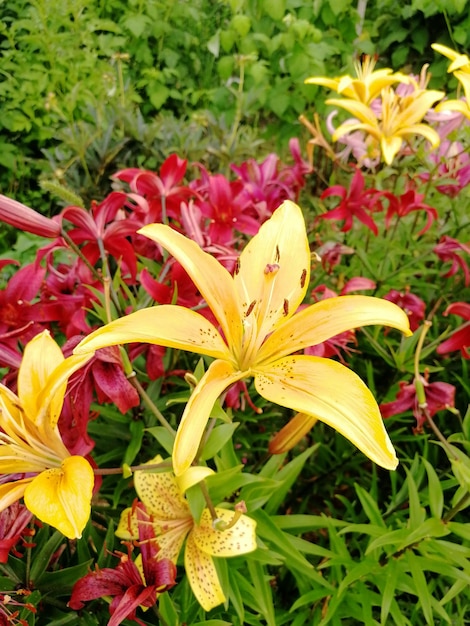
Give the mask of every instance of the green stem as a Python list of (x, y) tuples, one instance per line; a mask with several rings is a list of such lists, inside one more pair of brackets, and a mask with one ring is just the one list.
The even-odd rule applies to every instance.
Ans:
[(135, 387), (142, 399), (146, 405), (155, 416), (161, 424), (174, 437), (176, 433), (169, 423), (163, 415), (159, 410), (145, 390), (140, 383), (137, 378), (135, 372), (131, 373), (133, 374), (127, 376), (132, 385)]
[[(137, 471), (150, 471), (158, 469), (172, 469), (172, 465), (171, 462), (165, 461), (164, 462), (151, 464), (141, 464), (133, 466), (127, 467), (124, 469), (129, 470), (133, 473)], [(94, 468), (93, 471), (95, 475), (116, 475), (123, 474), (125, 470), (121, 467), (117, 468)]]

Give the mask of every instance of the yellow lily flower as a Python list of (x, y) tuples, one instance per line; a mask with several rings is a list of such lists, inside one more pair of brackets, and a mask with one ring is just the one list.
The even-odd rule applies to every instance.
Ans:
[[(192, 516), (187, 501), (181, 494), (179, 483), (174, 474), (170, 472), (155, 473), (139, 470), (134, 473), (134, 481), (136, 492), (150, 515), (156, 538), (160, 548), (158, 558), (168, 558), (175, 563), (186, 539), (184, 554), (184, 565), (192, 591), (203, 608), (207, 611), (225, 602), (226, 598), (221, 586), (212, 556), (224, 558), (248, 553), (256, 549), (256, 522), (247, 516), (227, 509), (216, 507), (217, 520), (231, 526), (224, 530), (219, 530), (214, 524), (209, 510), (205, 509), (198, 524)], [(116, 533), (118, 537), (126, 540), (138, 538), (138, 528), (137, 517), (130, 508), (123, 511)], [(162, 459), (158, 456), (149, 463), (159, 463)], [(201, 468), (209, 472), (208, 468)]]
[(384, 162), (390, 165), (406, 139), (415, 135), (421, 135), (430, 142), (433, 149), (439, 145), (440, 139), (438, 133), (429, 126), (422, 122), (423, 118), (436, 101), (444, 97), (444, 92), (439, 91), (415, 88), (414, 93), (404, 96), (397, 95), (392, 88), (388, 87), (381, 91), (382, 101), (381, 112), (379, 116), (366, 104), (354, 100), (340, 99), (331, 99), (326, 101), (327, 104), (340, 107), (352, 114), (358, 121), (357, 123), (348, 121), (337, 128), (333, 136), (335, 141), (343, 135), (360, 130), (372, 136), (379, 143)]
[(470, 120), (470, 59), (467, 55), (459, 53), (446, 46), (439, 44), (432, 44), (432, 48), (452, 61), (448, 68), (448, 73), (453, 73), (463, 87), (465, 95), (465, 100), (456, 100), (458, 99), (447, 100), (441, 103), (436, 107), (436, 111), (452, 110), (461, 113)]
[(409, 77), (398, 72), (393, 72), (391, 68), (386, 68), (374, 71), (376, 63), (376, 59), (368, 55), (364, 55), (362, 62), (358, 61), (354, 63), (356, 73), (356, 77), (346, 75), (333, 79), (325, 77), (311, 77), (304, 80), (305, 84), (314, 84), (326, 87), (348, 98), (368, 105), (375, 99), (380, 96), (381, 90), (398, 82), (403, 83), (409, 83)]
[(90, 464), (82, 457), (70, 455), (61, 438), (57, 425), (63, 403), (68, 378), (91, 358), (93, 354), (74, 356), (65, 359), (59, 347), (46, 330), (36, 336), (26, 345), (17, 380), (18, 396), (0, 383), (0, 473), (6, 475), (27, 474), (25, 478), (4, 483), (0, 487), (0, 511), (5, 509), (23, 496), (27, 508), (42, 521), (51, 525), (70, 538), (79, 538), (89, 518), (94, 477)]
[(202, 250), (196, 243), (167, 226), (160, 224), (147, 225), (139, 231), (164, 247), (179, 261), (198, 288), (220, 325), (221, 332), (200, 313), (175, 305), (162, 305), (140, 310), (114, 321), (90, 334), (75, 349), (79, 353), (115, 344), (143, 341), (207, 355), (215, 358), (193, 391), (184, 411), (176, 436), (173, 453), (173, 467), (176, 475), (182, 474), (194, 460), (215, 401), (235, 382), (253, 376), (258, 393), (267, 400), (317, 418), (336, 429), (379, 465), (392, 469), (398, 464), (395, 453), (384, 427), (377, 404), (370, 391), (357, 375), (341, 364), (325, 358), (294, 354), (307, 347), (320, 343), (346, 330), (372, 324), (385, 324), (410, 335), (408, 319), (404, 311), (386, 300), (365, 296), (344, 296), (322, 300), (296, 313), (307, 291), (310, 274), (310, 251), (302, 210), (291, 201), (285, 201), (262, 226), (241, 253), (233, 276), (213, 257)]

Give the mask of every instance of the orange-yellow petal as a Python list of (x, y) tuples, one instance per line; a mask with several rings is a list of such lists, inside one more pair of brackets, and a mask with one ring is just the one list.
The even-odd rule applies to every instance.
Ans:
[(173, 466), (175, 474), (179, 476), (188, 469), (196, 456), (208, 421), (216, 400), (229, 386), (244, 377), (245, 373), (238, 371), (228, 362), (216, 359), (210, 366), (195, 388), (186, 406), (176, 434), (173, 452)]
[(304, 218), (300, 207), (290, 201), (284, 201), (274, 212), (271, 218), (262, 225), (259, 231), (248, 243), (240, 255), (238, 268), (234, 277), (234, 281), (242, 307), (243, 316), (252, 311), (256, 319), (259, 334), (264, 337), (294, 313), (303, 299), (309, 284), (310, 270), (310, 253)]
[(191, 532), (186, 542), (184, 563), (189, 583), (194, 594), (198, 601), (205, 611), (209, 611), (215, 607), (225, 602), (226, 599), (219, 580), (212, 557), (200, 550), (195, 543)]
[[(241, 515), (233, 526), (225, 530), (217, 530), (213, 528), (213, 522), (209, 510), (205, 509), (202, 514), (199, 525), (195, 525), (193, 530), (191, 536), (199, 550), (216, 557), (227, 557), (236, 556), (240, 554), (246, 554), (256, 549), (256, 522), (246, 515)], [(217, 507), (216, 511), (218, 519), (222, 520), (228, 524), (234, 519), (235, 512)]]
[(83, 457), (73, 456), (63, 460), (61, 467), (46, 470), (34, 478), (26, 488), (24, 498), (27, 508), (42, 521), (54, 527), (71, 539), (80, 538), (91, 513), (91, 500), (94, 483), (94, 474), (90, 465)]
[(116, 320), (96, 330), (82, 340), (74, 350), (75, 354), (79, 354), (112, 345), (136, 342), (143, 342), (185, 350), (218, 358), (229, 358), (230, 356), (226, 345), (216, 328), (208, 320), (198, 313), (184, 307), (176, 305), (162, 305), (139, 310), (125, 317)]
[(164, 248), (181, 264), (192, 280), (211, 309), (222, 328), (224, 335), (229, 343), (239, 342), (242, 334), (241, 318), (232, 278), (230, 274), (214, 257), (203, 251), (197, 243), (165, 225), (159, 224), (150, 224), (137, 231), (158, 243)]
[(281, 454), (290, 450), (311, 430), (318, 420), (317, 418), (303, 413), (297, 413), (270, 441), (268, 447), (269, 454)]
[[(50, 335), (49, 331), (45, 330), (26, 344), (18, 375), (18, 395), (21, 404), (28, 418), (36, 423), (36, 417), (38, 412), (40, 395), (46, 386), (55, 369), (63, 362), (65, 358), (59, 346)], [(53, 413), (59, 413), (62, 408), (66, 385), (66, 381), (62, 381), (60, 386), (55, 391), (55, 395), (50, 402)]]
[(23, 497), (25, 490), (28, 485), (32, 480), (32, 478), (27, 478), (10, 482), (0, 485), (0, 511), (2, 511)]
[(400, 307), (386, 300), (369, 296), (355, 295), (346, 295), (322, 300), (300, 311), (274, 332), (266, 341), (259, 352), (256, 363), (262, 364), (274, 359), (296, 352), (306, 347), (316, 345), (344, 331), (368, 325), (378, 324), (395, 328), (408, 336), (412, 334), (410, 330), (408, 317)]
[(318, 357), (300, 355), (287, 357), (262, 368), (255, 376), (255, 385), (259, 394), (270, 401), (316, 418), (331, 426), (348, 439), (373, 461), (388, 469), (395, 469), (398, 463), (395, 452), (384, 426), (378, 406), (371, 392), (356, 374), (338, 362)]

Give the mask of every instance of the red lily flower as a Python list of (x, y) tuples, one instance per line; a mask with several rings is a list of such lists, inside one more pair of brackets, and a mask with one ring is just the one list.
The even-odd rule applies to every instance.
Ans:
[(0, 221), (4, 222), (11, 225), (20, 230), (25, 231), (44, 237), (49, 237), (54, 238), (60, 235), (61, 231), (61, 227), (60, 218), (51, 219), (46, 217), (23, 204), (4, 195), (0, 195)]
[(287, 198), (297, 202), (300, 190), (305, 184), (305, 174), (313, 170), (309, 164), (302, 159), (300, 152), (300, 147), (298, 139), (291, 139), (289, 146), (296, 165), (291, 166), (283, 164), (275, 153), (269, 154), (262, 163), (258, 163), (253, 159), (249, 159), (239, 166), (231, 165), (231, 169), (238, 175), (243, 184), (241, 196), (246, 198), (254, 210), (253, 216), (258, 216), (261, 223), (271, 216), (274, 210)]
[(444, 313), (444, 315), (455, 314), (467, 321), (446, 340), (438, 346), (437, 351), (438, 354), (445, 354), (454, 351), (459, 350), (464, 358), (469, 359), (470, 357), (470, 304), (463, 302), (455, 302), (448, 307)]
[(365, 182), (361, 171), (357, 168), (352, 179), (349, 190), (340, 185), (335, 185), (325, 190), (321, 195), (322, 200), (328, 197), (337, 196), (341, 198), (340, 204), (334, 209), (318, 217), (321, 219), (336, 220), (345, 220), (344, 224), (341, 229), (342, 232), (346, 232), (352, 229), (354, 217), (360, 221), (377, 236), (378, 232), (377, 226), (369, 213), (380, 212), (383, 208), (380, 199), (383, 194), (380, 190), (372, 189), (364, 190)]
[(112, 192), (99, 204), (93, 202), (90, 211), (74, 206), (66, 207), (62, 212), (62, 217), (77, 227), (67, 232), (76, 245), (87, 244), (80, 249), (93, 267), (100, 257), (103, 248), (117, 260), (123, 262), (124, 273), (128, 272), (134, 281), (137, 269), (136, 255), (134, 248), (127, 237), (135, 234), (142, 224), (137, 219), (128, 217), (124, 210), (130, 201), (128, 195), (121, 192)]
[(424, 210), (427, 215), (427, 221), (424, 227), (418, 234), (419, 236), (425, 233), (432, 225), (438, 216), (436, 209), (422, 202), (425, 194), (418, 194), (415, 189), (410, 188), (404, 193), (397, 197), (393, 193), (387, 192), (383, 194), (389, 201), (387, 212), (385, 218), (385, 222), (386, 228), (389, 228), (391, 220), (394, 215), (399, 219), (414, 211)]
[(448, 236), (444, 235), (440, 240), (433, 250), (438, 257), (444, 262), (450, 261), (452, 263), (451, 267), (447, 273), (443, 274), (443, 277), (449, 277), (456, 274), (460, 268), (463, 271), (465, 279), (465, 286), (470, 285), (470, 270), (466, 262), (459, 253), (460, 252), (470, 254), (470, 246)]
[(131, 619), (144, 626), (143, 622), (136, 617), (136, 611), (139, 606), (150, 607), (156, 603), (158, 594), (170, 589), (175, 583), (176, 567), (169, 559), (157, 559), (159, 548), (155, 540), (153, 524), (150, 517), (141, 503), (136, 503), (133, 509), (137, 512), (142, 573), (132, 559), (132, 544), (128, 543), (128, 554), (118, 554), (121, 562), (114, 568), (105, 568), (88, 574), (77, 582), (74, 586), (69, 604), (72, 609), (77, 610), (81, 609), (86, 601), (108, 596), (114, 597), (109, 608), (111, 617), (107, 626), (117, 626), (125, 619)]
[[(396, 400), (379, 405), (383, 418), (387, 418), (391, 416), (403, 413), (411, 409), (415, 418), (417, 423), (415, 432), (420, 432), (426, 420), (423, 410), (424, 407), (420, 407), (417, 396), (415, 382), (409, 383), (402, 381), (399, 384), (399, 390), (396, 397)], [(424, 386), (424, 390), (426, 399), (426, 410), (432, 418), (438, 411), (454, 407), (456, 389), (453, 385), (443, 382), (428, 383), (428, 374), (426, 371), (424, 376), (420, 376), (420, 383)]]
[(22, 504), (17, 501), (4, 510), (0, 512), (0, 563), (7, 563), (10, 551), (12, 551), (17, 556), (21, 556), (14, 549), (15, 545), (27, 535), (31, 535), (31, 531), (26, 528), (32, 517), (32, 513)]
[(394, 290), (389, 291), (383, 298), (396, 304), (406, 312), (410, 321), (410, 327), (413, 332), (419, 327), (425, 316), (425, 302), (417, 296), (411, 293), (408, 286), (405, 291), (401, 292)]
[(142, 225), (157, 222), (166, 222), (166, 217), (179, 220), (180, 204), (195, 194), (189, 187), (180, 184), (186, 174), (187, 160), (182, 159), (175, 154), (171, 154), (161, 166), (159, 175), (153, 172), (136, 168), (130, 168), (122, 170), (116, 173), (112, 178), (127, 182), (134, 193), (144, 197), (148, 204), (147, 210), (142, 214), (143, 220)]
[(244, 188), (242, 181), (230, 181), (224, 176), (220, 174), (212, 175), (200, 164), (201, 178), (191, 183), (191, 188), (197, 192), (198, 196), (197, 205), (205, 217), (209, 219), (209, 228), (208, 233), (210, 240), (222, 245), (229, 245), (235, 240), (234, 230), (250, 235), (256, 234), (261, 224), (258, 216), (254, 216), (250, 212), (253, 206), (251, 200), (242, 193)]

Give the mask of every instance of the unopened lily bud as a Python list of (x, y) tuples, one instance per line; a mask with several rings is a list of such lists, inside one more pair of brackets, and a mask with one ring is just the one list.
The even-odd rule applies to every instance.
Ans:
[(0, 220), (16, 228), (44, 237), (54, 238), (60, 235), (61, 231), (61, 226), (59, 222), (46, 217), (17, 201), (0, 194)]

